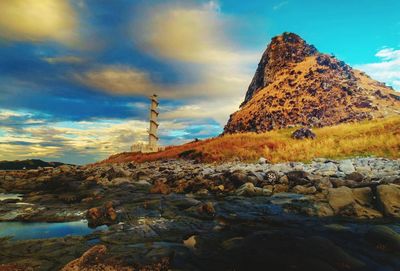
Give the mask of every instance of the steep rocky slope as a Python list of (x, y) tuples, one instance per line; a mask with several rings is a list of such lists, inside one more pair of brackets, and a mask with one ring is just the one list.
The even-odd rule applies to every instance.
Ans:
[(223, 133), (252, 132), (260, 132), (299, 125), (303, 125), (321, 127), (346, 122), (377, 118), (400, 114), (400, 93), (396, 93), (392, 88), (374, 80), (364, 73), (353, 68), (332, 56), (318, 52), (314, 46), (308, 44), (296, 34), (290, 33), (284, 33), (283, 35), (273, 38), (263, 55), (239, 111), (232, 113)]

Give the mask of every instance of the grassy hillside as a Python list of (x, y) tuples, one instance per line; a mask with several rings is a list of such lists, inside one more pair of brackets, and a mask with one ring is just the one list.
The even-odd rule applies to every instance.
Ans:
[(291, 138), (291, 133), (296, 129), (285, 129), (272, 131), (260, 134), (251, 133), (233, 134), (178, 146), (172, 146), (161, 152), (152, 154), (124, 153), (114, 155), (102, 162), (121, 162), (132, 161), (141, 162), (169, 158), (180, 158), (193, 159), (204, 162), (220, 162), (238, 159), (249, 162), (255, 161), (261, 156), (266, 158), (273, 163), (291, 161), (308, 161), (318, 157), (334, 158), (332, 159), (360, 156), (373, 156), (393, 158), (400, 158), (400, 117), (390, 118), (354, 123), (350, 123), (316, 129), (312, 130), (317, 134), (316, 140), (296, 140)]

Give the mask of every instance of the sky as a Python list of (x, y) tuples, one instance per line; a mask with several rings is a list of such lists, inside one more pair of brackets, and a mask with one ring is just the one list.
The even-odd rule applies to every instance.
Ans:
[(198, 138), (208, 138), (220, 134), (231, 113), (237, 110), (242, 101), (263, 52), (272, 38), (286, 31), (296, 33), (322, 52), (331, 54), (400, 91), (400, 0), (259, 0), (247, 1), (225, 0), (206, 1), (186, 0), (179, 1), (135, 0), (0, 0), (0, 160), (19, 160), (32, 158), (78, 164), (89, 163), (104, 159), (112, 154), (127, 151), (132, 143), (146, 140), (148, 124), (148, 96), (156, 92), (160, 98), (160, 143), (165, 146), (179, 144)]

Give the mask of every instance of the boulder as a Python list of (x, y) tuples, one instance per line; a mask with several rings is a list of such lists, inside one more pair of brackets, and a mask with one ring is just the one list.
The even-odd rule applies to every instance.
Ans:
[(333, 176), (337, 175), (338, 171), (338, 167), (334, 163), (330, 162), (322, 164), (313, 172), (316, 174), (323, 176)]
[(296, 186), (292, 188), (292, 191), (299, 194), (312, 194), (316, 193), (317, 190), (316, 189), (314, 186), (308, 187), (303, 186), (299, 185), (296, 185)]
[(353, 172), (349, 174), (347, 174), (345, 178), (348, 180), (355, 181), (355, 182), (359, 182), (363, 181), (364, 177), (365, 176), (358, 172)]
[(339, 167), (338, 167), (340, 171), (347, 175), (352, 173), (355, 172), (355, 169), (351, 161), (352, 160), (342, 160), (339, 165)]
[(335, 214), (339, 215), (356, 217), (361, 218), (373, 218), (382, 217), (382, 214), (376, 210), (368, 207), (369, 205), (365, 206), (361, 204), (368, 203), (369, 192), (366, 189), (362, 190), (357, 190), (354, 194), (352, 189), (344, 186), (337, 188), (332, 188), (328, 190), (328, 202), (334, 211)]
[(315, 139), (316, 137), (316, 135), (310, 130), (312, 129), (306, 128), (301, 128), (293, 132), (291, 137), (295, 139), (307, 139), (305, 138), (311, 139)]
[(389, 184), (385, 185), (381, 185), (377, 186), (377, 202), (380, 207), (384, 213), (385, 215), (400, 218), (400, 185), (392, 184)]
[(248, 182), (248, 175), (245, 171), (241, 170), (236, 170), (230, 174), (229, 179), (236, 187), (240, 186), (247, 182)]
[(170, 187), (162, 180), (161, 179), (156, 181), (155, 181), (154, 185), (151, 187), (149, 192), (155, 194), (169, 194), (171, 191)]
[(101, 207), (96, 207), (92, 208), (87, 211), (86, 218), (87, 218), (89, 227), (94, 228), (103, 225), (111, 225), (116, 223), (117, 219), (117, 214), (113, 206), (113, 202), (108, 202)]
[(278, 184), (274, 185), (274, 187), (273, 192), (276, 193), (288, 192), (289, 188), (290, 187), (286, 184)]
[(272, 193), (272, 191), (263, 188), (255, 187), (253, 183), (252, 183), (249, 182), (244, 184), (235, 191), (236, 195), (241, 196), (270, 196)]
[(308, 184), (309, 182), (309, 177), (308, 179), (309, 174), (307, 172), (298, 170), (299, 171), (291, 171), (286, 174), (286, 175), (291, 186)]

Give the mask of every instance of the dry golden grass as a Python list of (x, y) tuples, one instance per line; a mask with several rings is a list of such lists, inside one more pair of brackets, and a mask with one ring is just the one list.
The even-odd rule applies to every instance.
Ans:
[(262, 156), (274, 163), (292, 161), (309, 161), (317, 157), (322, 157), (334, 159), (361, 156), (372, 156), (392, 158), (400, 158), (400, 117), (386, 118), (356, 123), (350, 123), (316, 129), (313, 130), (317, 137), (316, 139), (297, 140), (290, 138), (294, 129), (285, 129), (272, 131), (260, 134), (250, 133), (234, 134), (176, 146), (168, 147), (165, 151), (151, 154), (125, 153), (112, 156), (103, 162), (118, 162), (135, 161), (140, 162), (179, 157), (199, 160), (205, 162), (222, 162), (237, 159), (249, 162), (255, 161)]

